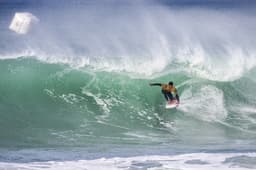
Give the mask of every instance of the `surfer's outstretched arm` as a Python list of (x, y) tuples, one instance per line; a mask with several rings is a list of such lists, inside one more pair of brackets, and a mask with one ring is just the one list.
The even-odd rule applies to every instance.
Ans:
[(162, 84), (160, 83), (151, 83), (148, 85), (153, 86), (162, 86)]

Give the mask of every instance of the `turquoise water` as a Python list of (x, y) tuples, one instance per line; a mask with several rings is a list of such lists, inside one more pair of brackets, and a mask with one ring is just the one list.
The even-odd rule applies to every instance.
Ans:
[[(182, 170), (201, 169), (205, 170), (226, 169), (255, 169), (256, 155), (255, 147), (256, 141), (256, 53), (255, 48), (256, 44), (255, 33), (256, 28), (254, 4), (229, 1), (225, 2), (173, 1), (97, 1), (63, 0), (61, 4), (57, 1), (48, 0), (0, 1), (0, 169), (128, 169), (177, 169)], [(15, 12), (29, 12), (36, 16), (39, 20), (26, 35), (20, 35), (8, 29)], [(159, 87), (150, 87), (149, 83), (165, 83), (173, 81), (179, 92), (181, 103), (176, 109), (165, 109), (165, 101)]]
[[(208, 80), (180, 73), (162, 75), (151, 78), (135, 77), (127, 73), (119, 73), (102, 71), (88, 68), (75, 69), (63, 64), (50, 64), (30, 58), (0, 60), (1, 81), (0, 85), (1, 99), (0, 111), (1, 117), (1, 137), (0, 146), (5, 147), (41, 147), (70, 146), (74, 147), (87, 146), (93, 144), (144, 145), (177, 146), (182, 145), (189, 148), (203, 148), (214, 143), (215, 147), (219, 145), (223, 148), (238, 144), (244, 145), (250, 148), (255, 142), (255, 109), (256, 102), (255, 97), (255, 69), (252, 70), (239, 79), (232, 81), (221, 82)], [(149, 87), (149, 82), (167, 82), (170, 80), (174, 81), (177, 87), (181, 98), (181, 104), (177, 109), (169, 110), (164, 109), (165, 102), (159, 87)], [(232, 145), (227, 144), (232, 141)]]

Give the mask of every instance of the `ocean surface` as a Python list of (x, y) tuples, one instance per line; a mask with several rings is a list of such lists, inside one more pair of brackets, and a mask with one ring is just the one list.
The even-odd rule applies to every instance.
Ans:
[[(25, 0), (5, 1), (0, 1), (0, 169), (8, 170), (61, 169), (69, 170), (78, 169), (88, 169), (163, 170), (199, 170), (232, 169), (239, 170), (256, 169), (256, 30), (255, 11), (254, 5), (226, 2), (224, 6), (219, 1), (209, 3), (197, 1), (193, 6), (192, 1), (177, 2), (157, 1), (61, 1), (37, 1)], [(39, 18), (39, 21), (27, 35), (20, 35), (8, 29), (15, 12), (30, 12)], [(165, 101), (159, 87), (151, 87), (148, 83), (167, 83), (173, 81), (178, 90), (181, 102), (177, 109), (165, 109)]]

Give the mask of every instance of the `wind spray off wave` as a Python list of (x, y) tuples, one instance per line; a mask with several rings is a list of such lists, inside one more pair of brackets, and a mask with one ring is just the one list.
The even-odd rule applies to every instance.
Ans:
[[(35, 14), (42, 20), (34, 32), (26, 36), (7, 36), (5, 31), (1, 41), (2, 47), (1, 54), (2, 58), (13, 56), (17, 57), (21, 56), (33, 56), (40, 60), (52, 63), (66, 63), (76, 67), (90, 66), (97, 69), (101, 69), (111, 71), (124, 71), (149, 76), (164, 72), (169, 72), (170, 65), (175, 64), (184, 66), (186, 68), (178, 67), (178, 69), (183, 71), (190, 75), (195, 75), (206, 79), (226, 81), (234, 80), (242, 76), (255, 66), (255, 49), (256, 41), (254, 37), (256, 26), (254, 19), (254, 12), (232, 9), (234, 10), (200, 8), (194, 7), (182, 7), (184, 8), (164, 6), (159, 3), (129, 3), (115, 7), (101, 3), (97, 2), (82, 5), (78, 7), (70, 5), (67, 8), (65, 5), (60, 8), (39, 8)], [(15, 40), (10, 47), (9, 42), (13, 39)]]

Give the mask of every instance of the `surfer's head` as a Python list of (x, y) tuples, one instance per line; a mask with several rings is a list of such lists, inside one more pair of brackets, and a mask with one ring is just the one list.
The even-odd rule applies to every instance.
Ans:
[(173, 86), (173, 82), (171, 80), (168, 84), (171, 86)]

